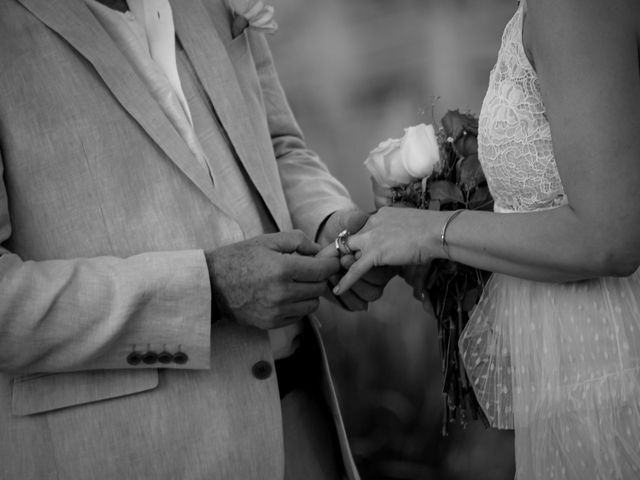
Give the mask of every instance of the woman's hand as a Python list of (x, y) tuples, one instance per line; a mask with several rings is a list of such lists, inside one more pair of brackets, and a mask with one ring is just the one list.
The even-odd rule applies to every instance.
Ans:
[(383, 207), (375, 215), (371, 216), (363, 228), (358, 232), (347, 239), (347, 245), (354, 254), (356, 261), (349, 269), (334, 290), (335, 295), (347, 290), (373, 267), (382, 266), (399, 266), (415, 264), (427, 264), (433, 256), (434, 242), (429, 239), (434, 237), (430, 228), (438, 220), (428, 220), (434, 212), (408, 208), (399, 209), (395, 208)]
[[(340, 300), (332, 294), (326, 298), (338, 303), (344, 308), (350, 311), (367, 310), (368, 304), (381, 297), (386, 284), (398, 273), (394, 269), (388, 268), (379, 268), (369, 272), (352, 285), (349, 291), (344, 291)], [(369, 214), (356, 210), (335, 212), (326, 222), (321, 235), (324, 240), (331, 237), (336, 238), (341, 231), (357, 232), (368, 222)], [(335, 241), (331, 241), (316, 257), (339, 257), (341, 268), (340, 272), (329, 278), (328, 282), (331, 287), (338, 284), (343, 275), (355, 261), (353, 254), (339, 254), (336, 248)]]

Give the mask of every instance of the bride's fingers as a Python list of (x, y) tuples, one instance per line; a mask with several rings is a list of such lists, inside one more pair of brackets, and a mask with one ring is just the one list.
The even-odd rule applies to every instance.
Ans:
[(357, 233), (350, 235), (346, 240), (346, 245), (352, 253), (355, 258), (358, 259), (358, 253), (361, 253), (361, 251), (365, 245), (368, 236), (367, 233), (369, 232), (363, 230), (367, 229), (366, 224), (361, 231)]
[(340, 264), (343, 269), (348, 270), (355, 261), (355, 258), (353, 254), (346, 254), (348, 255), (344, 255), (340, 256)]
[(343, 292), (347, 291), (364, 275), (374, 266), (373, 261), (368, 257), (362, 257), (353, 264), (348, 271), (347, 271), (333, 291), (334, 295), (339, 295)]

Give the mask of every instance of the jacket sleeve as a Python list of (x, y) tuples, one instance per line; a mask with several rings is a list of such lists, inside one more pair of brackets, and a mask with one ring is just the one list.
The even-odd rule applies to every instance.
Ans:
[[(158, 368), (158, 364), (141, 361), (134, 367), (126, 359), (134, 351), (140, 354), (139, 361), (146, 352), (170, 352), (173, 360), (162, 368), (209, 369), (209, 351), (211, 315), (211, 297), (209, 276), (202, 251), (196, 250), (140, 254), (126, 259), (110, 257), (39, 261), (26, 261), (4, 247), (12, 233), (7, 193), (4, 183), (0, 183), (0, 370), (11, 373), (56, 372), (101, 369), (142, 368)], [(0, 175), (3, 169), (0, 157)]]
[(263, 34), (249, 31), (249, 40), (262, 91), (269, 129), (285, 196), (292, 219), (294, 228), (302, 229), (311, 239), (315, 237), (323, 221), (332, 213), (338, 210), (358, 208), (351, 199), (345, 187), (332, 175), (317, 154), (307, 148), (301, 131), (290, 108), (279, 80), (268, 44)]

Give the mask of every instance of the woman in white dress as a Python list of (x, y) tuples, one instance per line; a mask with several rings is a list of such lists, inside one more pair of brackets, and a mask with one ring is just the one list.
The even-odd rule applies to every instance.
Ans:
[(523, 2), (505, 29), (498, 58), (481, 111), (478, 141), (480, 159), (495, 201), (495, 213), (465, 211), (452, 218), (450, 212), (381, 208), (360, 231), (346, 240), (357, 259), (335, 290), (346, 291), (353, 282), (373, 266), (421, 264), (443, 257), (495, 272), (460, 341), (466, 367), (481, 405), (494, 426), (515, 429), (517, 479), (640, 479), (640, 270), (640, 14), (640, 2), (633, 0), (531, 0)]

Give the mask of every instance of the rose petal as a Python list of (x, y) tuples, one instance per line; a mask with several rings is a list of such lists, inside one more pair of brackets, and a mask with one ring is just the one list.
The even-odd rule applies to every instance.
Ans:
[(271, 22), (273, 18), (274, 13), (274, 9), (270, 6), (266, 6), (263, 10), (253, 17), (250, 21), (251, 25), (255, 27), (261, 27), (265, 26)]
[(402, 160), (407, 173), (415, 179), (419, 179), (427, 177), (432, 174), (433, 170), (440, 160), (440, 152), (434, 127), (431, 125), (420, 124), (406, 129), (402, 147), (403, 153)]
[(378, 184), (387, 187), (391, 187), (400, 185), (410, 183), (413, 179), (405, 170), (400, 157), (401, 139), (388, 139), (377, 146), (369, 155), (364, 163)]
[(455, 151), (460, 155), (464, 157), (474, 154), (476, 154), (478, 149), (477, 144), (477, 140), (476, 136), (470, 133), (465, 134), (463, 133), (454, 143)]
[(473, 154), (462, 159), (458, 167), (458, 181), (466, 191), (470, 190), (485, 180), (484, 174), (477, 154)]
[(275, 33), (278, 29), (278, 25), (275, 21), (271, 21), (270, 23), (264, 26), (258, 27), (254, 27), (252, 24), (252, 27), (266, 34), (271, 34)]
[(248, 8), (247, 9), (243, 14), (246, 18), (247, 17), (250, 21), (264, 9), (264, 4), (263, 0), (255, 0), (255, 3)]
[(243, 15), (248, 11), (256, 0), (227, 0), (229, 6), (236, 14)]

